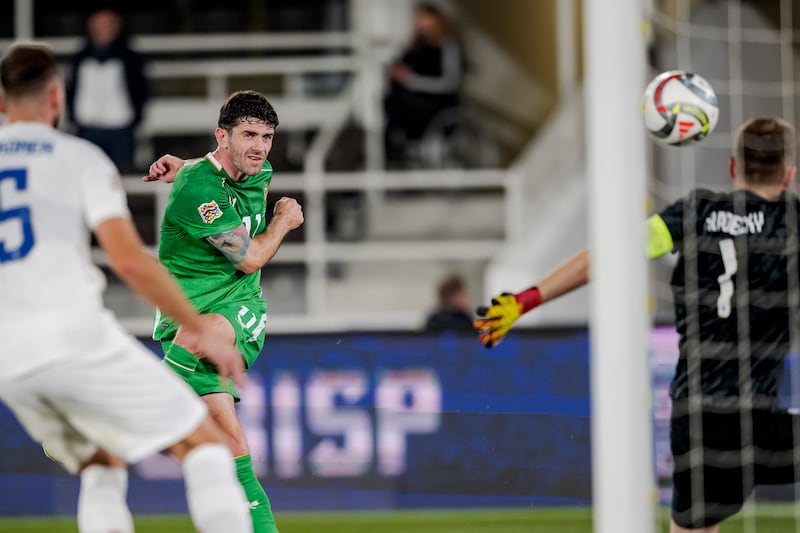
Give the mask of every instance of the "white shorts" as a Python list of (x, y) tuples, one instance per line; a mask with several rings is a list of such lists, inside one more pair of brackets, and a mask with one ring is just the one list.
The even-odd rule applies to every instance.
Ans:
[(97, 347), (94, 353), (82, 353), (13, 379), (0, 380), (0, 396), (32, 437), (43, 444), (49, 455), (73, 474), (101, 447), (131, 463), (179, 442), (197, 428), (207, 413), (206, 406), (183, 381), (137, 341), (120, 331), (112, 330), (105, 335), (103, 346)]

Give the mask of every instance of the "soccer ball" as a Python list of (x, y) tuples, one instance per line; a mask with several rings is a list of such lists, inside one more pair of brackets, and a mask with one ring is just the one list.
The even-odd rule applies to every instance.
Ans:
[(717, 96), (708, 82), (699, 75), (678, 70), (661, 73), (646, 87), (643, 101), (645, 124), (647, 129), (655, 140), (661, 143), (675, 146), (699, 142), (711, 133), (718, 122), (719, 108)]

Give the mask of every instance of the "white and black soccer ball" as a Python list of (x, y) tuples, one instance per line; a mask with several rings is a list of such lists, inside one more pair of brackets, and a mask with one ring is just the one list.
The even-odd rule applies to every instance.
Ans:
[(643, 103), (646, 128), (655, 140), (661, 143), (675, 146), (699, 142), (710, 134), (718, 123), (719, 107), (717, 96), (709, 83), (699, 75), (679, 70), (660, 73), (646, 88)]

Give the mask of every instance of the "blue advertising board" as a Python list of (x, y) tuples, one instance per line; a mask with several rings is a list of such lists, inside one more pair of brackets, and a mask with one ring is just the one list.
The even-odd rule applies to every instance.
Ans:
[[(257, 472), (277, 509), (356, 509), (587, 504), (590, 498), (590, 456), (588, 338), (585, 330), (562, 330), (550, 332), (525, 332), (512, 336), (490, 352), (480, 345), (473, 336), (362, 333), (270, 336), (249, 381), (238, 411), (248, 437)], [(78, 483), (42, 456), (39, 446), (29, 440), (6, 410), (0, 411), (0, 514), (61, 514), (74, 512)], [(169, 457), (153, 455), (131, 469), (130, 503), (135, 512), (183, 512), (185, 508), (179, 465)], [(159, 345), (142, 340), (156, 354)]]
[[(247, 436), (256, 469), (277, 511), (308, 510), (589, 505), (591, 494), (589, 368), (588, 333), (582, 329), (516, 332), (493, 350), (485, 350), (473, 336), (363, 333), (269, 336), (261, 357), (249, 373), (250, 381), (237, 408)], [(78, 483), (59, 466), (47, 460), (4, 407), (0, 408), (0, 515), (72, 514), (76, 507)], [(654, 328), (649, 342), (653, 381), (654, 457), (662, 503), (669, 503), (672, 460), (669, 448), (669, 387), (677, 357), (677, 336), (671, 327)], [(180, 466), (173, 458), (156, 453), (130, 469), (129, 501), (135, 513), (186, 512)], [(792, 353), (781, 389), (783, 405), (799, 405), (800, 399), (800, 368)], [(792, 499), (788, 487), (760, 488), (758, 495), (767, 499)], [(159, 357), (160, 346), (149, 340), (141, 341)]]

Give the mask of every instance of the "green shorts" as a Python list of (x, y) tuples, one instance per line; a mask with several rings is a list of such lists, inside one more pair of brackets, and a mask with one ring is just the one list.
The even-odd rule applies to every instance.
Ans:
[[(233, 327), (236, 335), (236, 346), (244, 357), (246, 368), (250, 368), (261, 353), (264, 343), (267, 306), (264, 300), (231, 304), (214, 308), (208, 312), (224, 316)], [(225, 392), (232, 395), (236, 402), (240, 399), (230, 379), (221, 380), (215, 366), (208, 361), (198, 359), (182, 347), (173, 345), (172, 339), (161, 342), (165, 363), (183, 378), (199, 396), (219, 392)]]

